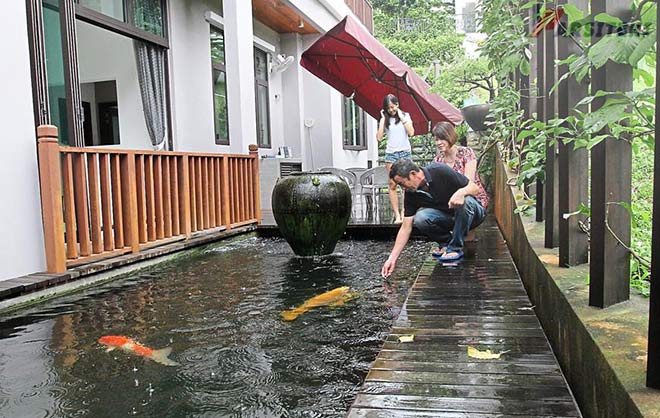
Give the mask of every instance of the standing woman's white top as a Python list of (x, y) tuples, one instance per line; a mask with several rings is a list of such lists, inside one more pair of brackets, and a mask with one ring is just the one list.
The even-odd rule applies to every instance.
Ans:
[(389, 121), (387, 129), (387, 140), (386, 153), (391, 153), (405, 151), (411, 152), (411, 147), (407, 130), (404, 125), (412, 122), (408, 113), (402, 111), (403, 118), (396, 124), (396, 118), (392, 117), (388, 117)]

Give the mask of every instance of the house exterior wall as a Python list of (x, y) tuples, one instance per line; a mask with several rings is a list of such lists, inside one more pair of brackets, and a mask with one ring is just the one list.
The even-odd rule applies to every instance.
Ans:
[(40, 203), (36, 145), (32, 99), (31, 72), (26, 21), (25, 1), (11, 1), (3, 4), (3, 11), (0, 15), (0, 26), (4, 41), (0, 43), (0, 54), (5, 64), (0, 66), (0, 89), (5, 100), (0, 101), (0, 125), (3, 131), (4, 152), (0, 153), (0, 187), (4, 197), (0, 209), (0, 280), (44, 270), (45, 262)]

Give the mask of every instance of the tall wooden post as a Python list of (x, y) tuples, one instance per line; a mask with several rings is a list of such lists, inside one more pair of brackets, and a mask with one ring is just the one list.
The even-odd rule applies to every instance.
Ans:
[[(548, 141), (546, 145), (544, 205), (545, 211), (545, 248), (555, 248), (558, 243), (558, 218), (559, 214), (557, 197), (558, 195), (558, 189), (557, 146), (552, 144)], [(557, 34), (556, 30), (543, 30), (544, 44), (545, 53), (544, 66), (544, 95), (545, 99), (544, 108), (544, 121), (548, 122), (556, 117), (557, 113), (557, 93), (549, 94), (557, 79), (557, 69), (554, 62), (557, 52), (557, 45), (556, 38)]]
[(231, 228), (232, 221), (230, 204), (234, 204), (234, 202), (230, 201), (230, 182), (229, 157), (225, 155), (222, 156), (221, 177), (221, 181), (222, 189), (221, 187), (222, 201), (222, 215), (225, 222), (226, 230), (230, 230)]
[[(565, 214), (575, 212), (580, 204), (588, 204), (588, 153), (586, 149), (574, 150), (572, 144), (563, 144), (563, 138), (558, 138), (559, 155), (558, 192), (559, 218), (559, 265), (566, 267), (588, 262), (588, 242), (586, 233), (582, 232), (579, 227), (579, 221), (584, 221), (586, 217), (575, 215), (565, 218)], [(575, 77), (569, 77), (561, 83), (558, 89), (558, 117), (564, 118), (575, 113), (574, 109), (577, 103), (587, 95), (588, 87), (586, 82), (578, 83)], [(579, 48), (571, 38), (560, 35), (556, 37), (558, 44), (558, 59), (563, 60), (572, 54), (580, 52)], [(571, 4), (582, 10), (587, 10), (588, 6), (587, 0), (571, 0)], [(568, 70), (568, 65), (560, 65), (557, 72), (560, 79)], [(568, 0), (560, 0), (560, 4), (566, 4)], [(580, 37), (579, 32), (573, 36)]]
[(62, 201), (61, 167), (57, 127), (50, 125), (41, 125), (37, 129), (41, 203), (47, 269), (48, 273), (61, 273), (66, 271), (66, 262), (64, 232), (64, 225)]
[[(591, 194), (591, 238), (590, 267), (590, 295), (589, 302), (590, 306), (605, 307), (629, 299), (629, 253), (606, 228), (606, 217), (611, 228), (625, 245), (629, 245), (631, 229), (629, 212), (619, 205), (607, 203), (623, 202), (631, 203), (631, 179), (632, 153), (630, 143), (610, 136), (592, 149)], [(619, 64), (609, 61), (603, 67), (592, 71), (592, 93), (599, 91), (628, 91), (632, 89), (632, 69), (629, 65)], [(592, 16), (603, 12), (626, 21), (630, 18), (630, 4), (628, 0), (591, 0)], [(604, 103), (604, 97), (592, 101), (592, 112), (600, 108)], [(602, 35), (597, 30), (592, 36), (592, 43), (597, 42)]]
[(181, 231), (187, 238), (190, 238), (192, 232), (191, 219), (191, 204), (190, 183), (191, 179), (189, 171), (189, 159), (187, 155), (182, 155), (177, 167), (178, 171), (179, 185), (179, 199)]
[(261, 224), (262, 220), (261, 210), (260, 203), (260, 194), (259, 167), (259, 162), (258, 145), (254, 144), (249, 144), (249, 152), (252, 157), (251, 167), (252, 169), (252, 177), (254, 196), (254, 204), (255, 216), (258, 224)]
[[(545, 75), (545, 47), (544, 36), (541, 35), (536, 38), (536, 57), (537, 91), (536, 107), (537, 115), (537, 120), (543, 121), (545, 116), (545, 96), (546, 92)], [(536, 185), (536, 221), (541, 222), (545, 219), (544, 201), (544, 182), (537, 180)], [(540, 5), (534, 6), (534, 15), (538, 17), (540, 9)]]
[[(654, 175), (653, 202), (652, 250), (651, 271), (651, 277), (657, 279), (651, 280), (650, 291), (649, 322), (648, 341), (648, 354), (646, 382), (647, 386), (656, 389), (660, 389), (660, 281), (657, 280), (660, 276), (660, 175)], [(660, 135), (656, 129), (655, 136), (654, 167), (654, 173), (660, 173)], [(656, 80), (660, 79), (660, 67), (656, 66)], [(656, 106), (655, 111), (656, 122), (660, 116), (660, 110)], [(656, 98), (660, 93), (660, 89), (656, 82)], [(660, 7), (657, 11), (660, 18)]]

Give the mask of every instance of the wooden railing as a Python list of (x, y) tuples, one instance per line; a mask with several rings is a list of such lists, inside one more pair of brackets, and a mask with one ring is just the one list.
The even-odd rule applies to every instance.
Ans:
[(373, 8), (371, 2), (368, 0), (345, 0), (345, 2), (362, 23), (367, 27), (369, 31), (373, 33)]
[(53, 126), (41, 126), (37, 129), (42, 208), (47, 266), (48, 272), (63, 272), (69, 267), (131, 252), (137, 253), (146, 248), (188, 238), (196, 231), (221, 230), (261, 221), (259, 190), (257, 145), (250, 145), (250, 155), (237, 155), (66, 147), (60, 146), (57, 141), (57, 128)]

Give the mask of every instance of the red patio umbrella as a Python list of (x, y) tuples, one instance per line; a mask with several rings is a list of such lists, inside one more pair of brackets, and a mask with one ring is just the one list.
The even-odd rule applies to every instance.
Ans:
[(356, 104), (379, 121), (384, 97), (390, 93), (395, 94), (399, 99), (401, 109), (409, 113), (412, 119), (416, 135), (428, 133), (431, 125), (440, 121), (448, 121), (456, 125), (463, 121), (461, 112), (440, 96), (429, 92), (429, 85), (408, 66), (372, 36), (361, 24), (348, 15), (333, 28), (323, 35), (302, 54), (301, 65), (309, 71), (348, 97), (352, 97)]

